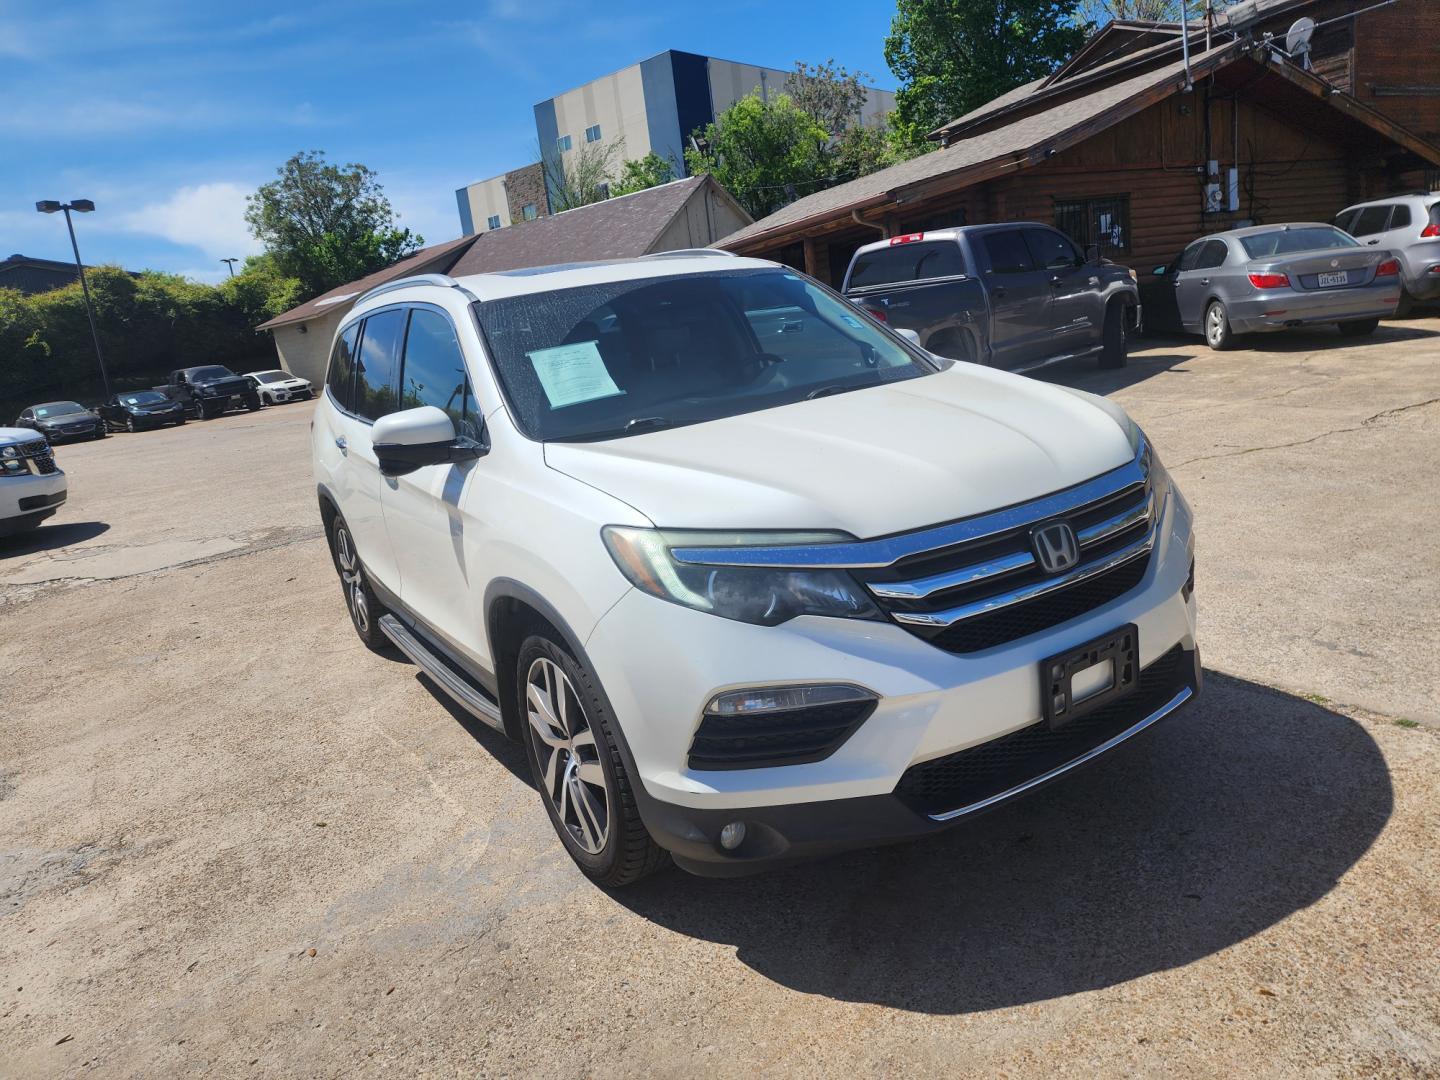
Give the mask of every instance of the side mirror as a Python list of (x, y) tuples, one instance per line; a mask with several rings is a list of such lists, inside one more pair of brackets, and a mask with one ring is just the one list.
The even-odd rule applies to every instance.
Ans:
[(1164, 276), (1168, 271), (1168, 265), (1161, 265), (1153, 267), (1152, 272), (1153, 276)]
[(896, 328), (895, 333), (910, 343), (918, 348), (921, 347), (921, 340), (919, 334), (915, 330), (904, 328)]
[(458, 463), (475, 459), (488, 452), (488, 446), (467, 437), (457, 437), (453, 422), (443, 410), (433, 406), (423, 406), (390, 414), (376, 421), (372, 428), (372, 444), (381, 472), (386, 476), (401, 476), (430, 465)]

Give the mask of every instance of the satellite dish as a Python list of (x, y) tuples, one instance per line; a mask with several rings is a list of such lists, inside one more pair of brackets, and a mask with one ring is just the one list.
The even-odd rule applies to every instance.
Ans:
[(1311, 39), (1316, 28), (1316, 23), (1312, 18), (1302, 17), (1294, 22), (1287, 32), (1286, 41), (1286, 49), (1290, 56), (1306, 70), (1310, 68), (1309, 56), (1311, 47)]

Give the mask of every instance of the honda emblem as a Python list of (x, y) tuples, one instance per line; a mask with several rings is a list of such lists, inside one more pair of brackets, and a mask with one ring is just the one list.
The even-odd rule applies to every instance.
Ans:
[(1033, 529), (1031, 535), (1032, 545), (1039, 564), (1046, 573), (1056, 574), (1069, 570), (1079, 562), (1079, 548), (1073, 528), (1066, 522), (1055, 522)]

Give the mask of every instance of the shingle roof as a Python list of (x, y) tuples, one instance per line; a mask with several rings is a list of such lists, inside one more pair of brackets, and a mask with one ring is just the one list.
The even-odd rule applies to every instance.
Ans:
[(636, 257), (647, 254), (692, 196), (707, 184), (723, 194), (723, 190), (705, 173), (527, 222), (522, 222), (483, 234), (450, 271), (456, 276), (549, 265)]
[(455, 261), (478, 237), (469, 236), (424, 248), (392, 265), (356, 281), (335, 288), (257, 326), (256, 330), (272, 329), (278, 326), (306, 321), (334, 310), (337, 305), (353, 300), (365, 291), (400, 277), (429, 272), (447, 273)]
[[(1137, 103), (1147, 91), (1184, 78), (1184, 62), (1177, 61), (1095, 90), (969, 138), (959, 139), (949, 146), (801, 199), (723, 239), (719, 245), (730, 249), (766, 233), (781, 231), (812, 219), (825, 220), (876, 202), (895, 201), (906, 189), (921, 182), (986, 165), (1004, 165), (1008, 158), (1018, 163), (1046, 143), (1113, 111), (1112, 124), (1142, 106)], [(1218, 67), (1239, 55), (1234, 48), (1216, 48), (1205, 54), (1203, 60), (1192, 60), (1192, 69)]]

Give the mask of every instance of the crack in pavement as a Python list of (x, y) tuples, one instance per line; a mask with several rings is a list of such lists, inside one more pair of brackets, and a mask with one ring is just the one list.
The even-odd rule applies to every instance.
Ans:
[(1284, 443), (1242, 448), (1223, 453), (1199, 455), (1168, 467), (1172, 471), (1200, 462), (1242, 456), (1258, 452), (1291, 448), (1306, 445), (1334, 435), (1359, 431), (1379, 420), (1401, 413), (1440, 403), (1440, 397), (1437, 397), (1381, 411), (1366, 418), (1356, 425), (1328, 430), (1307, 438)]
[[(0, 582), (0, 606), (31, 600), (51, 588), (63, 586), (77, 587), (101, 582), (116, 581), (207, 565), (233, 558), (266, 552), (282, 547), (323, 538), (324, 531), (321, 525), (281, 526), (233, 537), (227, 535), (181, 541), (160, 541), (138, 545), (106, 545), (92, 549), (62, 549), (21, 568), (20, 573)], [(161, 548), (179, 545), (181, 557), (155, 565), (126, 566), (126, 562), (147, 549)], [(76, 565), (97, 559), (102, 569), (110, 559), (118, 563), (113, 572), (76, 572)], [(203, 549), (215, 543), (229, 545), (191, 557), (182, 557), (185, 550)]]

